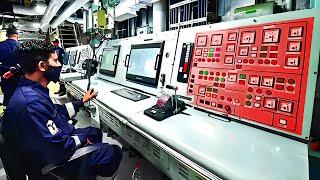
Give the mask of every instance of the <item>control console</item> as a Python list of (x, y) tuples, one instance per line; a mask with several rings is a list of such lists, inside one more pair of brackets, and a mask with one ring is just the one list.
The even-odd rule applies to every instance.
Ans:
[(257, 122), (278, 130), (299, 135), (302, 133), (303, 119), (310, 54), (310, 50), (313, 30), (313, 18), (297, 20), (229, 29), (218, 31), (202, 32), (197, 34), (196, 38), (188, 84), (188, 94), (194, 96), (194, 104), (199, 107), (227, 114), (248, 122)]

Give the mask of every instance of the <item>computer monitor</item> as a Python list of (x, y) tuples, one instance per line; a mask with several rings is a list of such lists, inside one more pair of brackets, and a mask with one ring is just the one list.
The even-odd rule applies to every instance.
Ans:
[(127, 80), (146, 85), (154, 87), (156, 87), (158, 82), (161, 65), (163, 50), (164, 42), (159, 43), (145, 44), (133, 45), (131, 46), (131, 50), (130, 55), (127, 55), (125, 63), (125, 65), (127, 68), (126, 78)]
[(74, 51), (69, 51), (69, 64), (72, 68), (73, 67), (77, 64), (76, 60), (78, 51), (76, 50), (72, 50)]
[(68, 51), (66, 51), (63, 58), (63, 65), (68, 65), (69, 64), (70, 52)]
[(116, 73), (117, 66), (119, 55), (120, 50), (120, 46), (111, 46), (113, 47), (108, 47), (103, 49), (102, 55), (99, 56), (100, 61), (101, 63), (99, 72), (104, 75), (115, 77)]

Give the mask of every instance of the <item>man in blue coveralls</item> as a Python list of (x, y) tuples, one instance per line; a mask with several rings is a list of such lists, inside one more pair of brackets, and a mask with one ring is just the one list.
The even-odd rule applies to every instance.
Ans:
[(8, 79), (3, 78), (2, 75), (17, 65), (17, 60), (14, 56), (14, 50), (18, 48), (19, 48), (18, 35), (18, 30), (13, 26), (12, 26), (7, 29), (7, 37), (8, 37), (5, 41), (1, 42), (0, 43), (0, 62), (2, 63), (0, 67), (1, 83), (1, 88), (4, 95), (4, 98), (3, 103), (5, 107), (8, 103), (18, 84), (20, 79), (21, 74), (19, 74), (19, 73)]
[[(49, 91), (47, 88), (49, 81), (58, 82), (61, 69), (61, 65), (59, 61), (52, 45), (46, 42), (40, 41), (33, 41), (21, 44), (19, 51), (19, 57), (23, 57), (20, 61), (21, 68), (25, 75), (21, 79), (20, 83), (8, 104), (7, 109), (1, 122), (0, 131), (3, 137), (22, 158), (26, 172), (31, 180), (35, 179), (40, 180), (44, 178), (40, 176), (42, 168), (49, 164), (56, 164), (68, 161), (77, 149), (84, 146), (96, 146), (98, 149), (91, 154), (87, 161), (88, 169), (85, 179), (90, 179), (99, 175), (105, 177), (110, 177), (117, 171), (122, 157), (122, 152), (119, 146), (102, 143), (102, 133), (99, 129), (91, 127), (82, 129), (76, 129), (66, 122), (78, 111), (80, 106), (89, 101), (97, 95), (93, 90), (88, 91), (81, 100), (63, 105), (54, 105), (49, 96)], [(70, 165), (70, 169), (78, 170), (80, 165), (77, 161)]]
[[(65, 53), (64, 49), (59, 46), (59, 41), (58, 39), (54, 39), (52, 42), (52, 43), (55, 48), (55, 52), (56, 52), (58, 56), (58, 60), (62, 65), (63, 63)], [(58, 91), (53, 94), (59, 94), (59, 96), (62, 96), (66, 94), (66, 90), (65, 86), (63, 82), (59, 82), (59, 84), (60, 86)]]

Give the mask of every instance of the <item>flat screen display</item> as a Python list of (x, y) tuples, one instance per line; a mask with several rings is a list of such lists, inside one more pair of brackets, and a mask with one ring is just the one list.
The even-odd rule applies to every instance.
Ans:
[(115, 47), (110, 47), (103, 49), (103, 50), (102, 54), (100, 58), (101, 58), (101, 64), (99, 72), (102, 74), (110, 76), (115, 77), (116, 73), (117, 64), (119, 55), (120, 47), (121, 46), (113, 46)]
[(165, 43), (154, 43), (152, 44), (132, 45), (131, 50), (129, 57), (129, 58), (126, 59), (127, 73), (126, 78), (129, 80), (139, 83), (151, 86), (157, 86), (157, 84), (159, 76), (163, 50), (163, 44)]
[(68, 51), (66, 52), (65, 53), (63, 59), (63, 65), (68, 65), (69, 60), (70, 56), (70, 52)]
[(76, 60), (77, 56), (77, 52), (79, 51), (75, 50), (74, 51), (70, 51), (69, 54), (69, 65), (73, 67), (77, 64)]

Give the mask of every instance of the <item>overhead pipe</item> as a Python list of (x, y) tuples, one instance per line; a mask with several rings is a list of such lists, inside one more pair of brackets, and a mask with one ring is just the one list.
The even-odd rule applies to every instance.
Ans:
[(75, 1), (68, 5), (68, 7), (64, 9), (64, 10), (60, 15), (59, 17), (55, 19), (53, 23), (51, 25), (52, 28), (56, 28), (68, 18), (79, 9), (88, 2), (91, 0), (75, 0)]
[(50, 22), (57, 13), (62, 6), (66, 0), (51, 0), (48, 7), (47, 8), (44, 14), (44, 15), (41, 20), (40, 28), (42, 31), (46, 31), (49, 27)]
[(13, 13), (16, 14), (32, 16), (37, 15), (44, 15), (45, 12), (47, 8), (47, 5), (43, 3), (37, 3), (36, 5), (32, 7), (28, 7), (19, 5), (13, 5)]

